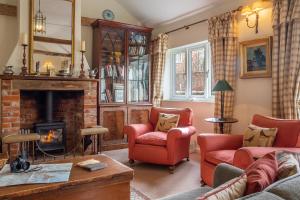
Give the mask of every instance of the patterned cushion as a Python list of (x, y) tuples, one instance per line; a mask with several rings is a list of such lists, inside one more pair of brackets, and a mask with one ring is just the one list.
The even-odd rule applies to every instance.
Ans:
[(245, 174), (242, 175), (229, 181), (218, 187), (214, 189), (202, 196), (197, 199), (199, 200), (233, 200), (242, 197), (245, 191), (246, 187), (247, 179), (247, 175)]
[(151, 132), (144, 134), (138, 137), (137, 136), (136, 143), (141, 144), (149, 145), (162, 146), (166, 146), (167, 142), (167, 134), (163, 132)]
[(243, 145), (245, 147), (272, 147), (277, 133), (277, 128), (264, 128), (260, 127), (250, 124), (247, 129), (245, 133), (244, 132)]
[(156, 126), (155, 131), (157, 131), (168, 132), (170, 129), (175, 128), (177, 127), (180, 115), (175, 114), (171, 114), (161, 113), (159, 115), (159, 119)]
[(278, 164), (278, 176), (277, 174), (278, 179), (283, 179), (298, 173), (300, 173), (300, 165), (299, 167), (300, 159), (300, 153), (291, 152), (287, 151), (278, 151), (280, 152), (276, 152), (276, 156)]

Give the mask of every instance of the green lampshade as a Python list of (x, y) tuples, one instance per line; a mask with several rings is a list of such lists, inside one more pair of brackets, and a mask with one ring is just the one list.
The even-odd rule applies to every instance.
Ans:
[(226, 80), (219, 80), (215, 86), (214, 87), (212, 91), (216, 92), (219, 91), (233, 91), (233, 89), (230, 85)]

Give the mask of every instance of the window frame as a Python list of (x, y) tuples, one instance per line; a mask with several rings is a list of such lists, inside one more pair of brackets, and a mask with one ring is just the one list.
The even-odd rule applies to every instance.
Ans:
[[(171, 81), (171, 85), (170, 90), (171, 88), (170, 100), (185, 101), (211, 101), (213, 100), (212, 87), (212, 74), (211, 63), (210, 46), (208, 40), (200, 42), (191, 44), (175, 48), (170, 50)], [(199, 48), (204, 48), (205, 54), (205, 86), (204, 95), (192, 95), (192, 51), (194, 50), (201, 49)], [(185, 95), (177, 95), (176, 92), (176, 63), (175, 65), (176, 58), (176, 54), (184, 52), (185, 54), (186, 79), (186, 83), (187, 87), (185, 89)]]

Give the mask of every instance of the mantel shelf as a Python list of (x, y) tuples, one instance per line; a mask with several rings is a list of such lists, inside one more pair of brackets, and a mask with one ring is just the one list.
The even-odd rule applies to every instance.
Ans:
[(47, 76), (25, 76), (15, 75), (11, 76), (5, 75), (0, 75), (0, 79), (5, 80), (39, 80), (56, 81), (86, 81), (97, 82), (100, 80), (94, 79), (85, 78), (69, 77), (63, 77), (55, 76), (51, 77)]

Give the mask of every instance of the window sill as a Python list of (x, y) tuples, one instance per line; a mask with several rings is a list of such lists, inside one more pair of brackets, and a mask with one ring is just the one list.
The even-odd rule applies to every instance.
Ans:
[(191, 102), (189, 103), (193, 102), (197, 102), (210, 103), (214, 103), (215, 101), (214, 97), (210, 98), (206, 98), (200, 99), (202, 98), (194, 99), (165, 99), (162, 101), (168, 102), (166, 101), (173, 102)]

